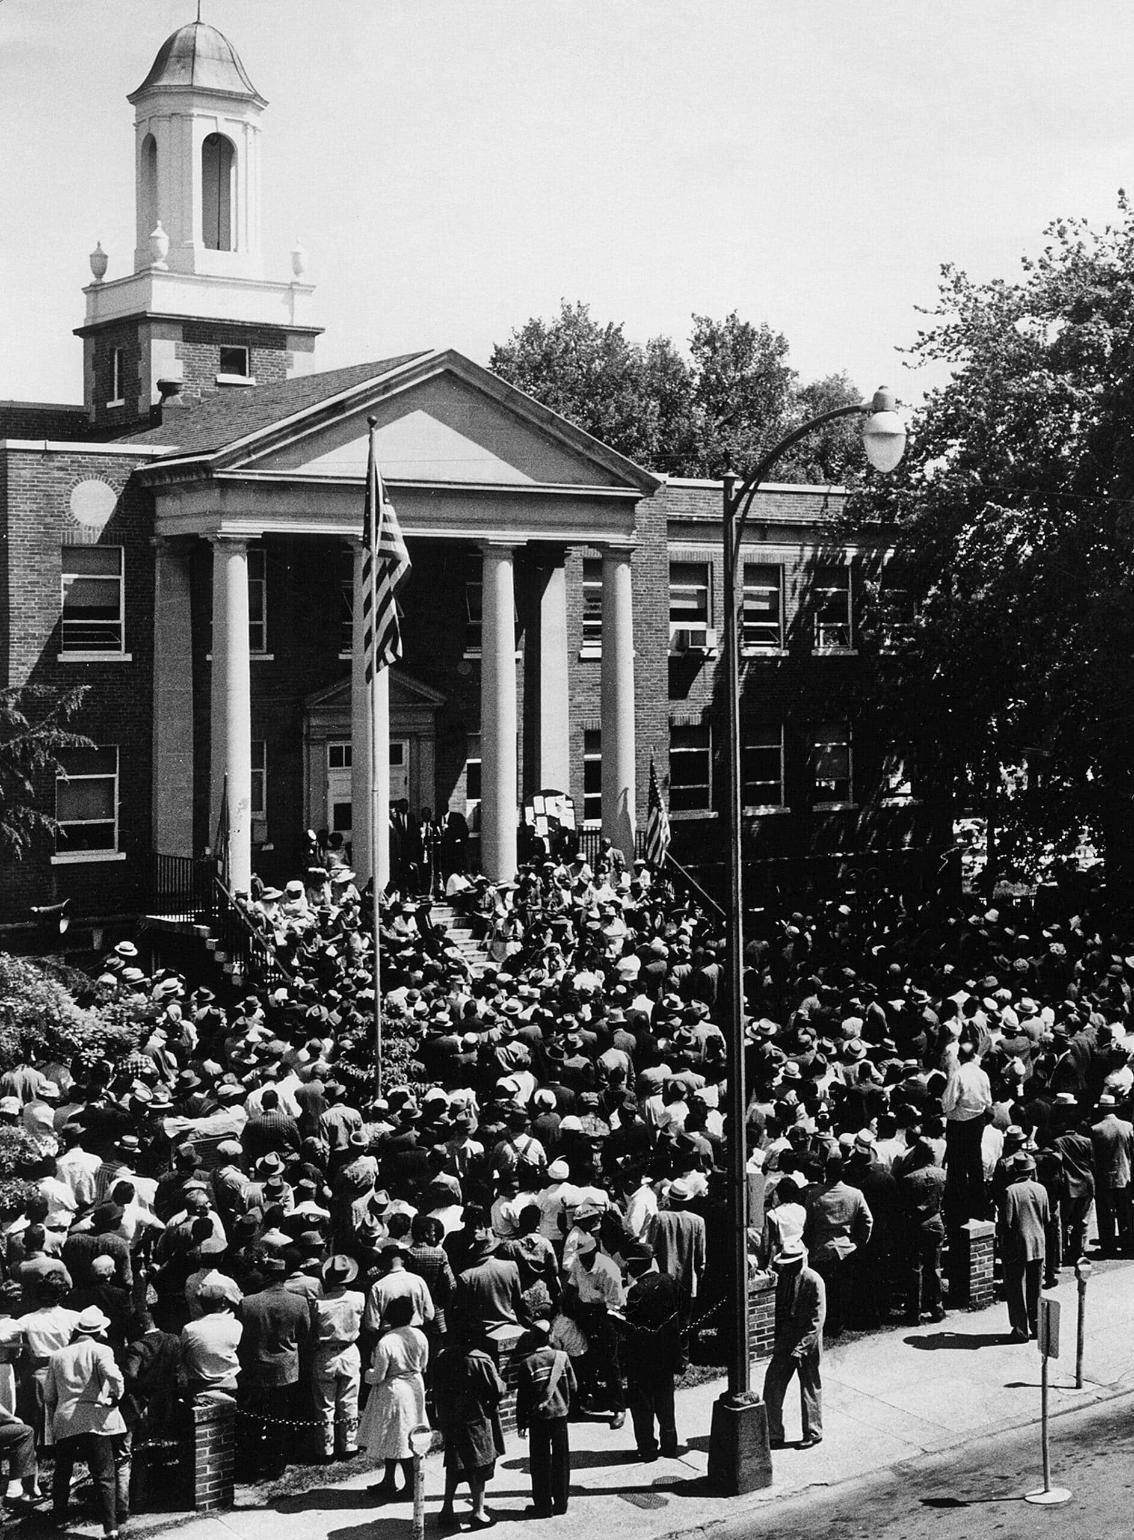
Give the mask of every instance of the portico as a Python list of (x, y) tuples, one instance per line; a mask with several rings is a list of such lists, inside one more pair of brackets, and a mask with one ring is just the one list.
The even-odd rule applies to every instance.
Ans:
[[(260, 675), (250, 639), (249, 548), (274, 536), (305, 537), (314, 562), (341, 561), (344, 543), (355, 552), (354, 583), (359, 580), (367, 415), (377, 417), (379, 460), (411, 554), (424, 573), (474, 561), (480, 577), (479, 646), (466, 649), (458, 670), (474, 691), (479, 667), (479, 736), (481, 866), (495, 879), (508, 879), (516, 870), (518, 817), (522, 796), (538, 788), (569, 786), (571, 683), (565, 562), (573, 546), (602, 552), (603, 630), (602, 668), (602, 829), (624, 849), (632, 851), (636, 813), (633, 620), (630, 577), (637, 501), (657, 487), (656, 479), (467, 360), (450, 351), (374, 366), (371, 375), (342, 370), (281, 385), (277, 416), (242, 433), (240, 407), (224, 415), (206, 401), (170, 426), (169, 438), (182, 448), (142, 474), (155, 499), (159, 620), (154, 646), (155, 844), (183, 854), (189, 821), (170, 814), (166, 791), (174, 774), (183, 786), (188, 766), (206, 762), (170, 719), (185, 691), (186, 550), (202, 540), (211, 546), (211, 656), (208, 663), (208, 795), (210, 831), (227, 823), (228, 865), (234, 888), (247, 888), (253, 870), (253, 708)], [(368, 879), (369, 729), (365, 683), (345, 659), (339, 666), (351, 700), (351, 819), (355, 870)], [(402, 665), (442, 699), (431, 656), (467, 618), (441, 614), (424, 640), (413, 628), (413, 609), (431, 598), (412, 578), (403, 596), (409, 641)], [(517, 656), (517, 585), (535, 596), (528, 622), (538, 633), (521, 692)], [(382, 753), (378, 769), (378, 882), (388, 881), (389, 757)], [(390, 744), (388, 676), (379, 697), (378, 742)], [(524, 727), (537, 748), (525, 786), (518, 743)], [(435, 807), (443, 786), (420, 783), (422, 800)], [(311, 399), (321, 378), (329, 387), (327, 397)], [(307, 404), (289, 412), (288, 393)]]

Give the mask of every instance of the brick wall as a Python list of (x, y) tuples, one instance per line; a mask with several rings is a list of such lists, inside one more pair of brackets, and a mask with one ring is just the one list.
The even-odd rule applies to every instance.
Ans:
[(184, 391), (187, 396), (214, 396), (220, 389), (237, 389), (241, 387), (219, 387), (215, 381), (220, 367), (220, 349), (222, 345), (245, 346), (249, 348), (250, 375), (259, 384), (275, 383), (287, 379), (287, 334), (284, 330), (270, 327), (208, 322), (187, 321), (182, 328), (182, 337), (175, 350), (184, 367)]
[(87, 421), (85, 409), (77, 405), (0, 401), (0, 438), (69, 440), (81, 437), (85, 430)]
[(217, 1392), (194, 1402), (192, 1410), (193, 1426), (193, 1506), (199, 1513), (232, 1506), (234, 1491), (234, 1468), (236, 1404), (235, 1399)]
[[(119, 847), (126, 861), (58, 866), (50, 864), (53, 842), (43, 835), (24, 861), (5, 860), (0, 879), (0, 921), (26, 920), (28, 905), (71, 898), (76, 915), (102, 915), (131, 909), (148, 862), (150, 819), (153, 576), (152, 507), (148, 494), (125, 486), (132, 467), (145, 459), (80, 451), (51, 453), (10, 450), (3, 452), (6, 519), (0, 580), (0, 630), (6, 638), (4, 684), (40, 686), (55, 691), (83, 686), (86, 694), (71, 727), (101, 744), (119, 746)], [(125, 548), (125, 640), (132, 661), (60, 662), (61, 554), (65, 528), (74, 527), (69, 510), (70, 490), (87, 478), (106, 482), (119, 493), (119, 501), (100, 539)], [(48, 777), (40, 786), (43, 811), (54, 812), (54, 782)]]

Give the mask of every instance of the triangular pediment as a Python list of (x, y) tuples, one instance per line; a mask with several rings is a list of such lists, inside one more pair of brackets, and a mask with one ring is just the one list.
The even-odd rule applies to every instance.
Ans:
[[(435, 708), (445, 704), (446, 696), (397, 668), (390, 669), (390, 708), (413, 706)], [(351, 704), (352, 681), (349, 676), (306, 697), (303, 704), (307, 711), (349, 709)]]
[(370, 417), (375, 418), (381, 471), (389, 481), (473, 486), (608, 487), (649, 492), (657, 486), (656, 478), (460, 354), (427, 354), (360, 388), (231, 445), (215, 459), (228, 472), (292, 473), (297, 479), (340, 481), (365, 478)]

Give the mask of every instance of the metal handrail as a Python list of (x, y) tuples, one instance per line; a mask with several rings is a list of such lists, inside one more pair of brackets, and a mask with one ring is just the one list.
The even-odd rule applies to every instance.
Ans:
[(248, 916), (236, 901), (218, 872), (213, 879), (214, 912), (213, 918), (223, 950), (242, 965), (242, 971), (265, 985), (294, 984), (294, 977), (281, 960), (275, 947), (255, 929)]
[(692, 894), (721, 920), (725, 919), (725, 910), (697, 881), (690, 872), (667, 851), (665, 861), (665, 868), (671, 868), (680, 877), (680, 883), (688, 890), (692, 890)]

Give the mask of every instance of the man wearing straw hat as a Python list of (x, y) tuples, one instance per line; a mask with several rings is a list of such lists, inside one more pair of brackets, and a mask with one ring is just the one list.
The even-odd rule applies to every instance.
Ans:
[(801, 1239), (789, 1239), (773, 1260), (776, 1279), (774, 1350), (765, 1375), (764, 1396), (767, 1407), (771, 1447), (784, 1447), (783, 1403), (792, 1375), (799, 1374), (803, 1436), (799, 1448), (810, 1448), (822, 1441), (822, 1423), (820, 1367), (825, 1306), (825, 1287), (822, 1277), (807, 1265), (807, 1254)]

